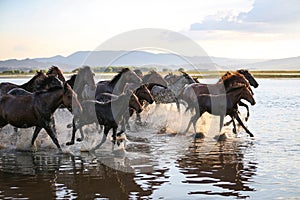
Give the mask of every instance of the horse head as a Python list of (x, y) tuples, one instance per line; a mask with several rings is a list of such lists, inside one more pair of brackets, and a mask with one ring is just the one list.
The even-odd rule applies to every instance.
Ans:
[(183, 71), (180, 71), (185, 78), (187, 79), (188, 83), (188, 84), (197, 83), (195, 81), (190, 75)]
[(57, 76), (46, 76), (36, 87), (35, 91), (43, 90), (47, 90), (51, 88), (60, 87), (64, 86), (63, 85), (62, 81), (61, 81), (57, 78), (55, 77)]
[(252, 104), (250, 105), (255, 105), (255, 103), (256, 103), (251, 90), (250, 91), (250, 87), (246, 85), (239, 83), (235, 85), (230, 88), (226, 93), (232, 92), (236, 92), (240, 94), (240, 98), (245, 100), (249, 102), (250, 103)]
[(239, 69), (241, 70), (237, 70), (237, 72), (245, 76), (245, 78), (249, 81), (250, 85), (254, 87), (255, 88), (257, 88), (259, 85), (253, 76), (249, 71), (244, 69)]
[(62, 71), (59, 67), (55, 66), (52, 66), (48, 71), (46, 74), (46, 75), (51, 76), (57, 76), (57, 78), (63, 82), (64, 84), (66, 80), (65, 79), (63, 75)]
[(153, 96), (152, 96), (150, 91), (149, 90), (146, 85), (143, 85), (141, 86), (137, 89), (136, 89), (135, 93), (139, 100), (144, 100), (151, 104), (154, 102)]
[(221, 83), (223, 83), (226, 90), (227, 90), (232, 87), (238, 84), (243, 84), (247, 86), (251, 86), (250, 85), (248, 81), (242, 74), (236, 73), (227, 72), (221, 79), (222, 79)]
[[(131, 95), (129, 101), (129, 106), (135, 110), (136, 110), (137, 113), (141, 113), (143, 109), (142, 110), (142, 105), (141, 105), (137, 96), (132, 92), (131, 91)], [(129, 92), (130, 94), (130, 90), (126, 90)]]
[(153, 84), (160, 85), (166, 87), (168, 86), (168, 82), (158, 73), (156, 71), (152, 70), (149, 74), (144, 75), (143, 80), (143, 84)]

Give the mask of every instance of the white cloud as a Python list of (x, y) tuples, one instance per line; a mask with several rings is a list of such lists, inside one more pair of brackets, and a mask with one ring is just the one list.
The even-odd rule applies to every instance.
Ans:
[(300, 20), (300, 1), (296, 0), (256, 0), (253, 5), (253, 8), (248, 12), (242, 12), (237, 15), (233, 15), (231, 12), (226, 15), (220, 16), (219, 14), (212, 16), (206, 17), (202, 22), (191, 24), (191, 30), (229, 30), (249, 32), (278, 32), (295, 31), (299, 31), (298, 26), (293, 26), (298, 24)]

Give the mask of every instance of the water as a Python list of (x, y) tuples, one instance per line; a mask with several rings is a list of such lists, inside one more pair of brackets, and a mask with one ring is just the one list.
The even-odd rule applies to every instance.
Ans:
[[(65, 125), (71, 121), (71, 115), (66, 111), (59, 111), (55, 116), (57, 122), (58, 138), (62, 146), (64, 153), (60, 155), (44, 132), (40, 134), (37, 141), (38, 152), (34, 153), (28, 152), (33, 129), (22, 130), (20, 134), (13, 134), (11, 127), (6, 127), (1, 131), (0, 152), (0, 199), (19, 198), (47, 199), (51, 198), (64, 199), (174, 199), (198, 199), (235, 198), (269, 199), (280, 198), (284, 199), (300, 197), (300, 101), (300, 79), (258, 79), (260, 86), (254, 90), (257, 104), (250, 108), (250, 119), (247, 123), (248, 127), (255, 135), (254, 139), (249, 138), (240, 128), (237, 136), (231, 133), (231, 126), (223, 130), (229, 136), (226, 140), (217, 142), (214, 138), (192, 140), (192, 131), (186, 135), (171, 134), (177, 132), (186, 125), (189, 116), (179, 116), (174, 108), (164, 107), (155, 110), (154, 106), (142, 117), (148, 121), (148, 127), (139, 127), (132, 124), (132, 130), (127, 133), (126, 151), (122, 150), (122, 145), (112, 152), (110, 141), (94, 153), (84, 152), (100, 141), (101, 136), (95, 130), (93, 126), (88, 126), (85, 130), (87, 134), (85, 141), (70, 147), (63, 144), (70, 139), (71, 131)], [(207, 125), (202, 120), (199, 124), (199, 129)], [(167, 134), (159, 133), (166, 126)], [(12, 80), (8, 81), (24, 81), (26, 80)]]

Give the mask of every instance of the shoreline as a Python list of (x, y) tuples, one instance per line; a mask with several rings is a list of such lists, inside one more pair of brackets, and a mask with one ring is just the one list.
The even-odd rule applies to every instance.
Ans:
[[(275, 78), (273, 79), (280, 78), (300, 78), (300, 70), (291, 70), (293, 71), (285, 70), (272, 71), (260, 70), (256, 70), (258, 71), (252, 70), (254, 71), (250, 71), (256, 79), (257, 78)], [(225, 71), (186, 71), (188, 74), (194, 78), (202, 78), (200, 77), (207, 78), (218, 78), (223, 74), (227, 72)], [(1, 74), (0, 72), (0, 78), (3, 79), (24, 78), (30, 78), (35, 74)], [(117, 73), (95, 73), (95, 76), (100, 77), (110, 78), (112, 77)], [(69, 77), (74, 73), (65, 73), (65, 77)], [(169, 73), (170, 72), (160, 72), (163, 76)], [(174, 73), (179, 73), (177, 72), (171, 72)], [(146, 71), (145, 74), (147, 73)]]

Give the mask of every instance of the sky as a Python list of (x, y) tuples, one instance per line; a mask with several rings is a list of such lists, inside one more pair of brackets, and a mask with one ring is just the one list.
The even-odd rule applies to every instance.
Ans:
[(0, 0), (0, 60), (33, 58), (40, 57), (48, 57), (58, 55), (67, 56), (77, 51), (86, 50), (93, 50), (104, 42), (117, 35), (127, 31), (144, 28), (160, 28), (178, 32), (190, 38), (199, 44), (209, 56), (251, 59), (274, 59), (300, 56), (300, 0), (294, 0), (184, 0), (153, 0), (149, 1), (139, 0), (91, 0), (87, 1), (79, 0), (29, 0), (25, 1), (19, 0)]

